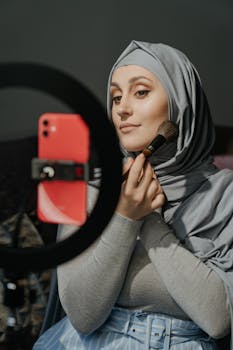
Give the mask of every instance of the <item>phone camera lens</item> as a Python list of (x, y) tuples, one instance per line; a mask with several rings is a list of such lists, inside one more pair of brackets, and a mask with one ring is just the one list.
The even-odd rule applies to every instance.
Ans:
[(46, 129), (44, 132), (43, 130), (43, 135), (44, 137), (48, 137), (48, 131)]
[(50, 123), (47, 122), (49, 121), (45, 119), (44, 121), (43, 119), (43, 125), (46, 126)]

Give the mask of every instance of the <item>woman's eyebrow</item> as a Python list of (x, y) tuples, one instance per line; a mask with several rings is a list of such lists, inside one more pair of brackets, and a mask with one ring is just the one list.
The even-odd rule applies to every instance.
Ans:
[(131, 84), (138, 80), (143, 79), (150, 81), (151, 83), (154, 82), (150, 79), (144, 76), (138, 76), (131, 78), (129, 81), (130, 85)]
[[(129, 83), (131, 84), (137, 81), (138, 80), (143, 79), (147, 80), (152, 83), (153, 81), (150, 79), (144, 76), (138, 76), (134, 77), (130, 79), (129, 78)], [(111, 82), (111, 86), (114, 86), (119, 88), (119, 84), (115, 82)]]
[(109, 85), (114, 86), (118, 88), (119, 88), (119, 85), (115, 82), (110, 82), (112, 83)]

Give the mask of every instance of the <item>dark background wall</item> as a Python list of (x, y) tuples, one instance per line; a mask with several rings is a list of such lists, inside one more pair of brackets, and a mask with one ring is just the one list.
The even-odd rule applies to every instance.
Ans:
[[(45, 63), (70, 73), (86, 86), (105, 104), (106, 86), (107, 77), (111, 66), (120, 53), (132, 39), (146, 41), (167, 43), (185, 52), (197, 67), (202, 78), (211, 108), (214, 121), (216, 125), (233, 126), (233, 105), (232, 92), (233, 70), (233, 0), (120, 0), (116, 1), (108, 0), (36, 0), (0, 0), (0, 62), (34, 62)], [(9, 89), (0, 91), (0, 140), (19, 138), (36, 134), (38, 116), (45, 111), (67, 111), (67, 108), (53, 98), (25, 89)]]

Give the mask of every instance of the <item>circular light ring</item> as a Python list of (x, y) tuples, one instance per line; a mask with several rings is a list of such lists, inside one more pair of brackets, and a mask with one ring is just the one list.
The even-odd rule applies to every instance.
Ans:
[(38, 248), (16, 248), (0, 247), (0, 266), (7, 270), (20, 272), (25, 271), (38, 271), (54, 267), (67, 261), (78, 255), (97, 239), (109, 222), (115, 210), (119, 196), (121, 185), (121, 154), (114, 128), (109, 121), (105, 111), (100, 103), (88, 89), (75, 79), (66, 73), (46, 65), (30, 63), (0, 63), (0, 89), (12, 87), (31, 88), (48, 94), (60, 100), (72, 109), (71, 110), (75, 113), (81, 114), (90, 129), (90, 134), (96, 148), (102, 170), (101, 182), (99, 195), (95, 206), (84, 225), (76, 232), (69, 237), (62, 241), (54, 243)]

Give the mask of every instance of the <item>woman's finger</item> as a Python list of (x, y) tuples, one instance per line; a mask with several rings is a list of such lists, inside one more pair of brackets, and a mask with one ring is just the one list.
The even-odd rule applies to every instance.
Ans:
[(152, 178), (148, 187), (147, 192), (147, 197), (152, 200), (160, 193), (162, 193), (162, 190), (159, 183), (157, 179)]
[(134, 161), (134, 158), (130, 157), (126, 158), (128, 159), (123, 163), (123, 174), (127, 172), (130, 168), (132, 165)]
[(129, 171), (128, 180), (127, 179), (128, 188), (134, 188), (138, 186), (138, 181), (142, 172), (145, 161), (145, 157), (143, 153), (140, 153), (135, 159)]
[(164, 193), (161, 193), (157, 194), (155, 198), (152, 200), (151, 207), (154, 210), (160, 208), (164, 205), (166, 198), (165, 200), (165, 195)]
[(138, 187), (142, 189), (144, 191), (146, 191), (151, 182), (151, 181), (153, 177), (153, 170), (149, 162), (146, 162), (144, 165), (143, 172), (142, 177), (141, 175), (140, 181), (138, 185)]

